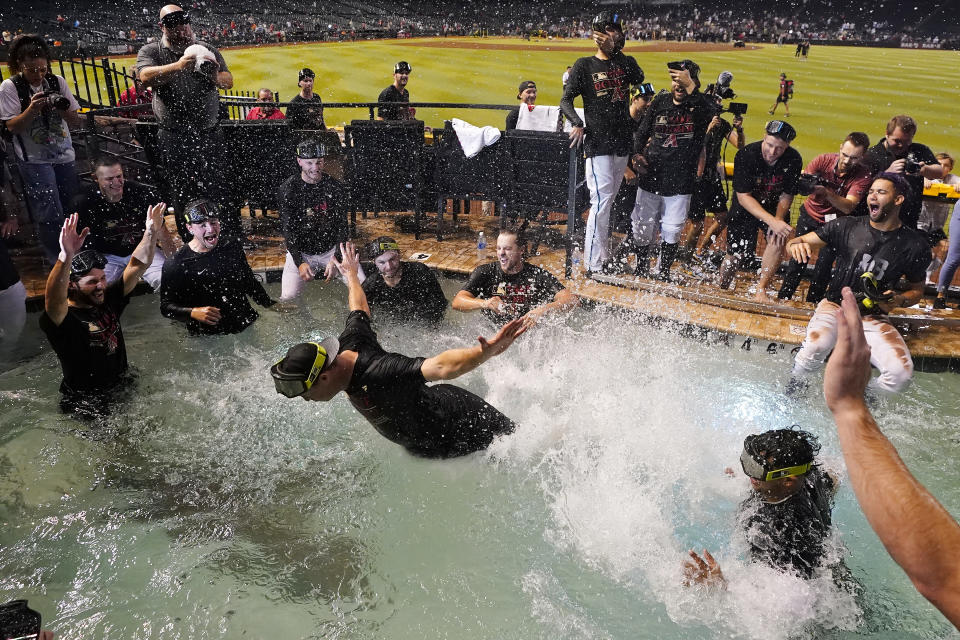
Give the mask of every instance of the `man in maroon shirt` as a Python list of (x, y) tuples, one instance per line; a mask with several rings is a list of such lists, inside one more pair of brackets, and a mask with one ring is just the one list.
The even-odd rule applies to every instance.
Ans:
[(246, 116), (246, 120), (274, 120), (285, 119), (285, 115), (276, 106), (273, 94), (271, 90), (267, 88), (261, 88), (258, 93), (257, 106), (251, 109)]
[[(851, 214), (869, 189), (873, 174), (869, 167), (861, 162), (869, 146), (869, 137), (863, 132), (853, 132), (845, 138), (839, 152), (819, 155), (807, 165), (805, 172), (806, 176), (817, 176), (817, 182), (803, 204), (796, 227), (797, 237), (818, 229), (835, 218)], [(820, 250), (806, 299), (806, 301), (816, 303), (822, 299), (831, 275), (835, 252), (829, 246)], [(795, 292), (805, 268), (805, 264), (790, 260), (777, 298), (790, 299)]]

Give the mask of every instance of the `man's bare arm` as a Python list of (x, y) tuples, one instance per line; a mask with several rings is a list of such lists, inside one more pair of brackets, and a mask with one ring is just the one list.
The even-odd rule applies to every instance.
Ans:
[(448, 350), (425, 360), (421, 366), (421, 373), (427, 381), (449, 380), (460, 376), (474, 369), (487, 360), (501, 353), (509, 347), (517, 337), (527, 330), (522, 318), (517, 318), (502, 327), (498, 333), (489, 341), (481, 335), (478, 339), (479, 344), (473, 347)]

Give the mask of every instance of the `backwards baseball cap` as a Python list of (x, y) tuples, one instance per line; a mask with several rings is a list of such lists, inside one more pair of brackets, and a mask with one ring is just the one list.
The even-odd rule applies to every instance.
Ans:
[(808, 432), (799, 429), (797, 424), (788, 429), (777, 429), (746, 437), (740, 459), (742, 468), (745, 474), (757, 480), (770, 481), (781, 478), (805, 475), (813, 466), (815, 455), (821, 449), (817, 438)]
[(793, 126), (786, 122), (778, 120), (773, 120), (768, 122), (765, 128), (765, 133), (781, 139), (782, 140), (788, 143), (792, 142), (795, 138), (797, 133)]
[(86, 275), (94, 269), (103, 269), (107, 264), (107, 260), (102, 254), (95, 250), (91, 249), (87, 249), (76, 254), (72, 260), (70, 265), (71, 269), (70, 276), (70, 280), (78, 280)]
[(331, 151), (328, 146), (314, 139), (307, 139), (300, 142), (296, 148), (296, 157), (300, 159), (313, 159), (322, 158), (331, 155)]
[(315, 78), (315, 72), (309, 68), (304, 68), (299, 71), (298, 78), (298, 82), (303, 80), (305, 78)]
[(537, 89), (535, 82), (527, 80), (520, 83), (518, 90), (517, 98), (519, 99), (524, 91), (530, 88)]
[(274, 380), (276, 391), (288, 398), (297, 397), (307, 392), (322, 373), (330, 369), (335, 361), (339, 352), (340, 345), (338, 339), (330, 337), (320, 342), (300, 343), (289, 348), (285, 357), (271, 367), (270, 372)]
[(620, 15), (610, 11), (603, 11), (594, 17), (592, 24), (592, 29), (596, 31), (605, 31), (607, 27), (613, 27), (620, 30), (622, 33), (624, 26), (624, 21)]
[(368, 245), (368, 251), (371, 259), (375, 259), (380, 256), (390, 251), (395, 251), (399, 252), (399, 246), (394, 238), (386, 236), (380, 236)]
[(404, 73), (408, 74), (411, 73), (412, 69), (409, 63), (405, 61), (400, 61), (395, 64), (394, 73)]
[(211, 201), (207, 199), (197, 199), (190, 202), (185, 206), (183, 215), (187, 224), (199, 224), (211, 219), (219, 219), (219, 214), (218, 207)]
[[(678, 65), (680, 69), (688, 71), (691, 78), (699, 89), (701, 85), (699, 78), (700, 68), (698, 64), (689, 59), (680, 60)], [(672, 65), (678, 63), (669, 63), (668, 68)]]

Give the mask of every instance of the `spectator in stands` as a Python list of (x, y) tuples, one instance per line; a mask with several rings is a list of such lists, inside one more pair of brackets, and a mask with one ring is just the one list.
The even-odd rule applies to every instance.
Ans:
[(526, 222), (519, 227), (511, 226), (500, 230), (497, 240), (497, 261), (479, 266), (475, 269), (461, 291), (457, 293), (452, 304), (453, 308), (460, 311), (482, 310), (489, 319), (502, 324), (522, 316), (525, 325), (532, 325), (545, 315), (574, 308), (579, 302), (578, 297), (568, 290), (549, 272), (525, 261), (527, 246), (525, 231)]
[[(892, 309), (912, 306), (922, 298), (924, 271), (929, 261), (929, 249), (921, 233), (902, 224), (899, 214), (909, 187), (902, 175), (882, 172), (874, 179), (867, 196), (869, 216), (847, 216), (831, 221), (820, 228), (790, 241), (787, 248), (798, 262), (808, 262), (813, 250), (829, 245), (836, 251), (837, 262), (824, 299), (820, 301), (807, 327), (806, 336), (795, 358), (791, 388), (805, 386), (805, 377), (822, 366), (836, 344), (838, 319), (843, 289), (848, 286), (857, 291), (863, 326), (871, 352), (870, 361), (881, 373), (869, 383), (872, 388), (892, 392), (904, 390), (912, 378), (913, 364), (903, 339), (886, 317)], [(902, 276), (910, 286), (906, 291), (895, 293), (893, 289)]]
[(796, 136), (796, 130), (786, 122), (774, 120), (767, 123), (763, 140), (747, 145), (736, 154), (734, 165), (733, 188), (735, 192), (734, 204), (730, 214), (727, 232), (727, 254), (721, 266), (719, 284), (724, 289), (729, 287), (741, 266), (755, 255), (758, 232), (766, 225), (767, 246), (763, 255), (761, 274), (756, 291), (756, 298), (764, 303), (770, 301), (765, 289), (780, 263), (785, 241), (793, 230), (788, 221), (802, 166), (802, 156), (789, 145)]
[(536, 84), (532, 81), (529, 80), (519, 83), (517, 99), (521, 100), (521, 105), (511, 110), (506, 117), (505, 129), (508, 130), (516, 129), (519, 116), (519, 110), (525, 106), (531, 110), (535, 104), (537, 93), (537, 89)]
[[(570, 133), (571, 146), (585, 144), (587, 182), (590, 193), (591, 204), (586, 228), (584, 252), (585, 267), (588, 272), (599, 272), (605, 267), (610, 253), (610, 211), (624, 176), (636, 123), (629, 113), (629, 87), (643, 83), (644, 76), (635, 59), (622, 53), (625, 42), (623, 19), (611, 12), (605, 11), (594, 18), (592, 35), (598, 51), (592, 56), (578, 59), (573, 66), (567, 86), (560, 103), (561, 110), (572, 126)], [(586, 124), (575, 110), (573, 102), (577, 96), (582, 96)]]
[(434, 325), (438, 324), (443, 318), (448, 302), (434, 273), (423, 262), (401, 261), (401, 253), (397, 243), (392, 237), (382, 236), (374, 240), (369, 247), (369, 255), (373, 260), (378, 271), (363, 282), (363, 289), (375, 317), (391, 317), (400, 321), (414, 321)]
[[(905, 177), (911, 189), (905, 195), (906, 199), (901, 209), (901, 220), (903, 225), (916, 230), (922, 206), (922, 195), (924, 187), (924, 179), (937, 179), (942, 177), (943, 169), (928, 146), (913, 141), (918, 128), (915, 120), (907, 115), (896, 115), (888, 122), (885, 137), (868, 151), (864, 161), (874, 174), (881, 172), (897, 173)], [(857, 211), (864, 215), (866, 211), (865, 203)]]
[(650, 247), (656, 239), (659, 229), (661, 239), (658, 278), (669, 281), (671, 267), (679, 246), (679, 237), (687, 217), (698, 167), (705, 161), (704, 141), (707, 129), (716, 112), (715, 103), (699, 91), (699, 66), (691, 60), (684, 60), (670, 69), (671, 91), (658, 94), (647, 108), (637, 131), (634, 143), (634, 166), (639, 174), (639, 187), (635, 205), (631, 215), (634, 249), (637, 255), (636, 275), (648, 276)]
[[(838, 153), (822, 154), (809, 163), (806, 168), (806, 175), (818, 177), (803, 204), (796, 227), (796, 235), (800, 236), (820, 228), (826, 223), (841, 216), (850, 215), (866, 194), (872, 181), (872, 175), (867, 167), (861, 163), (869, 144), (868, 135), (862, 132), (852, 132), (845, 139)], [(816, 304), (822, 299), (831, 275), (835, 252), (825, 246), (819, 253), (805, 301)], [(778, 298), (791, 299), (807, 266), (795, 260), (791, 260), (785, 271)]]
[[(0, 361), (4, 360), (17, 344), (26, 319), (26, 289), (8, 252), (6, 241), (16, 235), (19, 225), (16, 215), (8, 211), (4, 204), (5, 198), (0, 192)], [(0, 164), (0, 176), (6, 175), (6, 169)], [(5, 177), (0, 178), (5, 184)]]
[(208, 199), (198, 199), (187, 204), (184, 212), (192, 239), (163, 265), (160, 309), (163, 316), (186, 323), (190, 335), (240, 333), (260, 316), (248, 302), (248, 297), (267, 309), (275, 305), (249, 266), (240, 243), (220, 239), (220, 224), (216, 205)]
[(64, 223), (59, 237), (60, 253), (47, 279), (40, 325), (57, 354), (63, 372), (60, 407), (65, 412), (89, 419), (107, 413), (117, 391), (129, 382), (127, 357), (120, 318), (143, 272), (152, 262), (156, 244), (156, 231), (163, 223), (164, 203), (159, 203), (146, 211), (144, 233), (120, 279), (107, 286), (104, 270), (107, 261), (95, 249), (81, 250), (90, 229), (77, 230), (78, 214), (71, 214)]
[(298, 75), (298, 84), (300, 91), (291, 101), (286, 113), (289, 127), (298, 130), (325, 130), (322, 101), (320, 97), (314, 91), (315, 74), (310, 68), (302, 68)]
[[(185, 204), (224, 183), (219, 174), (222, 169), (223, 139), (219, 126), (219, 90), (233, 87), (233, 77), (219, 51), (205, 43), (196, 41), (191, 26), (191, 16), (177, 5), (165, 5), (160, 12), (160, 23), (163, 35), (160, 41), (142, 46), (137, 57), (137, 69), (142, 83), (154, 90), (153, 110), (159, 125), (159, 142), (181, 234), (187, 240), (189, 236), (184, 226), (182, 213)], [(236, 237), (240, 235), (239, 211), (225, 218), (226, 235)], [(223, 195), (214, 193), (214, 200), (223, 200)]]
[(412, 68), (408, 62), (402, 61), (395, 64), (394, 73), (394, 82), (380, 93), (377, 102), (396, 103), (398, 104), (378, 107), (378, 120), (405, 120), (412, 119), (411, 109), (402, 103), (409, 103), (409, 93), (406, 88)]
[(774, 114), (777, 107), (780, 103), (784, 104), (786, 112), (786, 116), (790, 117), (789, 105), (789, 101), (792, 97), (793, 93), (793, 81), (787, 79), (786, 73), (781, 73), (779, 78), (780, 82), (779, 91), (778, 95), (774, 104), (768, 112), (771, 116)]
[[(123, 91), (118, 98), (118, 104), (126, 106), (146, 104), (151, 104), (153, 99), (153, 93), (152, 89), (143, 85), (139, 80), (139, 73), (135, 68), (133, 72), (134, 78), (134, 83)], [(136, 110), (122, 111), (118, 113), (119, 116), (128, 118), (137, 119), (151, 114), (152, 110), (141, 108)]]
[(34, 35), (17, 36), (9, 51), (8, 66), (12, 75), (0, 84), (0, 117), (13, 137), (13, 145), (26, 193), (30, 213), (37, 225), (40, 244), (48, 260), (52, 263), (57, 259), (59, 231), (78, 188), (78, 179), (70, 128), (80, 128), (81, 122), (78, 113), (79, 105), (62, 77), (51, 74), (49, 50), (42, 39)]
[[(918, 229), (926, 235), (934, 257), (927, 269), (926, 284), (933, 284), (932, 276), (942, 264), (948, 249), (947, 236), (944, 229), (953, 207), (953, 202), (925, 199), (922, 203), (921, 213), (918, 222)], [(938, 184), (950, 186), (956, 191), (960, 192), (960, 176), (953, 174), (954, 160), (948, 153), (943, 152), (935, 155), (937, 159), (943, 168), (943, 178), (932, 180), (924, 178), (924, 186), (926, 190)], [(954, 228), (952, 232), (959, 232), (960, 228)]]
[[(158, 200), (153, 192), (137, 182), (126, 182), (123, 167), (117, 158), (102, 155), (93, 162), (95, 183), (82, 192), (78, 199), (76, 210), (79, 215), (79, 227), (91, 229), (86, 245), (104, 256), (107, 262), (104, 268), (107, 285), (111, 284), (122, 276), (133, 252), (143, 235), (144, 213)], [(142, 277), (155, 291), (159, 292), (162, 268), (166, 257), (172, 256), (175, 250), (174, 244), (164, 224), (153, 232), (163, 250), (154, 252), (153, 260), (144, 270)]]
[[(299, 296), (305, 283), (322, 273), (327, 281), (337, 274), (334, 257), (339, 244), (348, 239), (347, 201), (348, 194), (344, 185), (324, 172), (325, 157), (332, 151), (312, 138), (299, 143), (296, 149), (296, 158), (301, 173), (290, 176), (278, 189), (279, 208), (287, 251), (282, 277), (281, 301), (288, 302)], [(362, 283), (366, 276), (361, 267), (358, 275)]]
[(261, 88), (258, 93), (258, 99), (257, 97), (258, 106), (251, 108), (246, 117), (247, 120), (274, 120), (285, 119), (283, 112), (277, 107), (274, 99), (273, 92), (267, 88)]

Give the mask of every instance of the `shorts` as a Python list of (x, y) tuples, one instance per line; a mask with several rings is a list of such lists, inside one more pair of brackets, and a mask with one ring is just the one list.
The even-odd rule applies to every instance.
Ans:
[(706, 174), (695, 182), (688, 218), (694, 222), (704, 221), (706, 212), (715, 213), (723, 213), (727, 211), (727, 197), (723, 187), (722, 178), (714, 171), (712, 175)]
[(512, 433), (517, 428), (514, 422), (480, 397), (462, 388), (449, 384), (437, 384), (427, 388), (424, 393), (434, 415), (443, 416), (444, 428), (442, 433), (426, 433), (414, 438), (407, 439), (402, 444), (413, 455), (432, 458), (448, 458), (470, 454), (487, 448), (496, 437)]
[(941, 242), (947, 240), (947, 236), (941, 227), (930, 231), (922, 231), (922, 232), (926, 239), (929, 247), (932, 248)]
[(789, 100), (791, 96), (783, 96), (778, 94), (776, 101), (778, 103), (782, 103), (786, 104)]
[(736, 216), (728, 222), (727, 233), (727, 254), (735, 254), (744, 257), (752, 257), (756, 255), (757, 232), (766, 227), (762, 222), (747, 212), (741, 210)]

